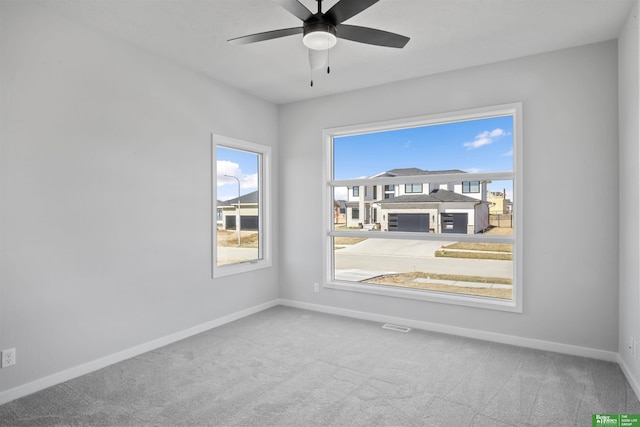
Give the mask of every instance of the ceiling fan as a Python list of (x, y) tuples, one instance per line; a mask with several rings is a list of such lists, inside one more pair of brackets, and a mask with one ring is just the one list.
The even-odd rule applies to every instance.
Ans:
[[(239, 37), (227, 41), (233, 44), (246, 44), (264, 41), (303, 33), (303, 44), (309, 48), (309, 56), (312, 70), (321, 67), (323, 62), (327, 64), (327, 73), (331, 72), (328, 66), (328, 50), (334, 46), (339, 38), (372, 45), (397, 48), (402, 48), (410, 41), (408, 37), (385, 31), (366, 27), (342, 24), (347, 20), (360, 13), (380, 0), (340, 0), (326, 12), (322, 13), (322, 0), (316, 0), (318, 4), (318, 11), (314, 14), (305, 6), (297, 0), (272, 0), (303, 21), (303, 26), (258, 33)], [(313, 86), (313, 79), (310, 84)]]

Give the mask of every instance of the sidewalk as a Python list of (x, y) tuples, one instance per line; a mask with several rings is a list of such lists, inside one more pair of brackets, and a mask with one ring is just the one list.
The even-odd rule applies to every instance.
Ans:
[(386, 275), (398, 274), (397, 272), (393, 271), (368, 270), (362, 269), (341, 269), (339, 270), (335, 270), (335, 277), (337, 280), (346, 281), (360, 282), (376, 277)]
[(501, 284), (497, 284), (474, 282), (455, 281), (447, 280), (441, 280), (425, 278), (416, 278), (413, 282), (422, 283), (439, 284), (443, 284), (451, 286), (463, 287), (480, 288), (505, 289), (512, 289), (512, 285)]

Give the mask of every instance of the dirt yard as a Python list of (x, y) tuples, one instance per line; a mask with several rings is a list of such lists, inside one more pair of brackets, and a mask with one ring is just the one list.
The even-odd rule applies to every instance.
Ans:
[[(238, 235), (236, 230), (227, 230), (217, 229), (217, 243), (219, 247), (238, 247)], [(240, 247), (249, 248), (258, 248), (259, 234), (257, 231), (241, 231), (241, 243)]]

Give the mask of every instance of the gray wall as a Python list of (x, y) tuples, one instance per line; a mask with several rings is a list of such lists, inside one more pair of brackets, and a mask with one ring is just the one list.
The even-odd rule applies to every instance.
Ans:
[(640, 363), (629, 348), (632, 337), (637, 342), (640, 338), (640, 241), (639, 224), (640, 202), (639, 150), (640, 136), (639, 110), (640, 88), (640, 33), (638, 29), (638, 3), (637, 1), (619, 38), (619, 84), (620, 164), (619, 174), (620, 184), (620, 240), (619, 244), (620, 264), (620, 310), (619, 333), (619, 353), (621, 361), (628, 373), (634, 378), (636, 392), (640, 391)]
[[(618, 348), (618, 221), (616, 209), (618, 202), (617, 43), (612, 41), (451, 72), (284, 106), (281, 110), (281, 193), (295, 196), (281, 199), (281, 223), (286, 224), (281, 233), (281, 297), (295, 301), (485, 331), (615, 352)], [(507, 103), (523, 101), (524, 117), (524, 313), (518, 314), (328, 289), (314, 294), (312, 283), (321, 281), (323, 268), (322, 235), (322, 128), (365, 123)], [(607, 227), (593, 227), (603, 217), (607, 219)], [(571, 216), (571, 221), (558, 221), (561, 215)]]
[(94, 31), (53, 13), (34, 2), (2, 1), (0, 22), (2, 95), (1, 116), (1, 203), (0, 349), (17, 347), (17, 366), (0, 370), (0, 392), (32, 381), (278, 298), (277, 267), (218, 280), (211, 280), (211, 132), (272, 146), (277, 174), (278, 111), (275, 106), (224, 86), (120, 41), (116, 36)]
[[(0, 122), (0, 348), (18, 348), (18, 365), (0, 371), (0, 392), (273, 300), (277, 297), (323, 305), (619, 352), (625, 363), (640, 379), (639, 364), (625, 352), (627, 336), (638, 336), (640, 296), (638, 289), (638, 56), (637, 6), (620, 40), (620, 150), (618, 154), (617, 43), (609, 42), (488, 65), (277, 107), (217, 83), (118, 40), (117, 36), (92, 30), (29, 2), (0, 1), (0, 76), (3, 86)], [(523, 315), (324, 289), (316, 295), (311, 284), (322, 279), (322, 129), (510, 102), (524, 101), (525, 298)], [(210, 279), (211, 177), (209, 136), (211, 132), (274, 146), (275, 268), (216, 280)], [(564, 212), (588, 212), (569, 223), (559, 222), (550, 205)], [(592, 227), (602, 217), (608, 220), (606, 229)], [(619, 220), (610, 207), (621, 206)], [(296, 197), (278, 198), (279, 191)]]

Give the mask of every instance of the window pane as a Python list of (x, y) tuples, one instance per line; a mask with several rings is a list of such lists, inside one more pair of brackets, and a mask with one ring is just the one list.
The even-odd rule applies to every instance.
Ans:
[(217, 256), (216, 265), (220, 266), (253, 261), (261, 259), (260, 240), (261, 209), (260, 202), (260, 166), (261, 154), (226, 147), (218, 145), (216, 149), (217, 192), (216, 213), (217, 224), (216, 228)]
[(367, 239), (347, 237), (334, 237), (334, 280), (377, 284), (385, 286), (419, 289), (451, 293), (507, 299), (512, 299), (513, 277), (512, 245), (508, 243), (474, 243), (442, 241), (394, 240), (371, 238)]
[(422, 193), (423, 191), (423, 184), (406, 184), (405, 187), (405, 193)]
[(478, 181), (474, 181), (468, 182), (468, 181), (462, 183), (462, 192), (465, 193), (476, 193), (480, 192), (480, 182)]
[(333, 179), (337, 180), (370, 177), (388, 172), (406, 173), (411, 170), (417, 173), (447, 171), (486, 172), (513, 171), (513, 116), (508, 116), (464, 121), (345, 136), (333, 137)]
[[(514, 239), (514, 191), (515, 185), (514, 134), (520, 134), (515, 115), (520, 106), (515, 105), (498, 109), (492, 118), (487, 110), (480, 119), (475, 113), (453, 115), (450, 121), (426, 117), (422, 127), (411, 120), (407, 120), (407, 128), (380, 130), (385, 124), (331, 130), (331, 158), (327, 158), (332, 167), (328, 182), (334, 196), (334, 206), (344, 206), (344, 218), (337, 216), (329, 235), (332, 248), (328, 254), (328, 283), (339, 289), (386, 294), (381, 289), (394, 289), (392, 294), (421, 299), (432, 299), (432, 294), (400, 293), (398, 289), (426, 290), (431, 292), (493, 298), (510, 301), (517, 310), (521, 309), (520, 286), (513, 292), (515, 276), (514, 246), (520, 243)], [(484, 306), (484, 298), (472, 301), (447, 297), (438, 301)], [(365, 283), (371, 286), (348, 286), (348, 282)], [(356, 230), (348, 235), (342, 230)], [(353, 187), (360, 188), (354, 196)], [(487, 306), (495, 307), (493, 300)]]

